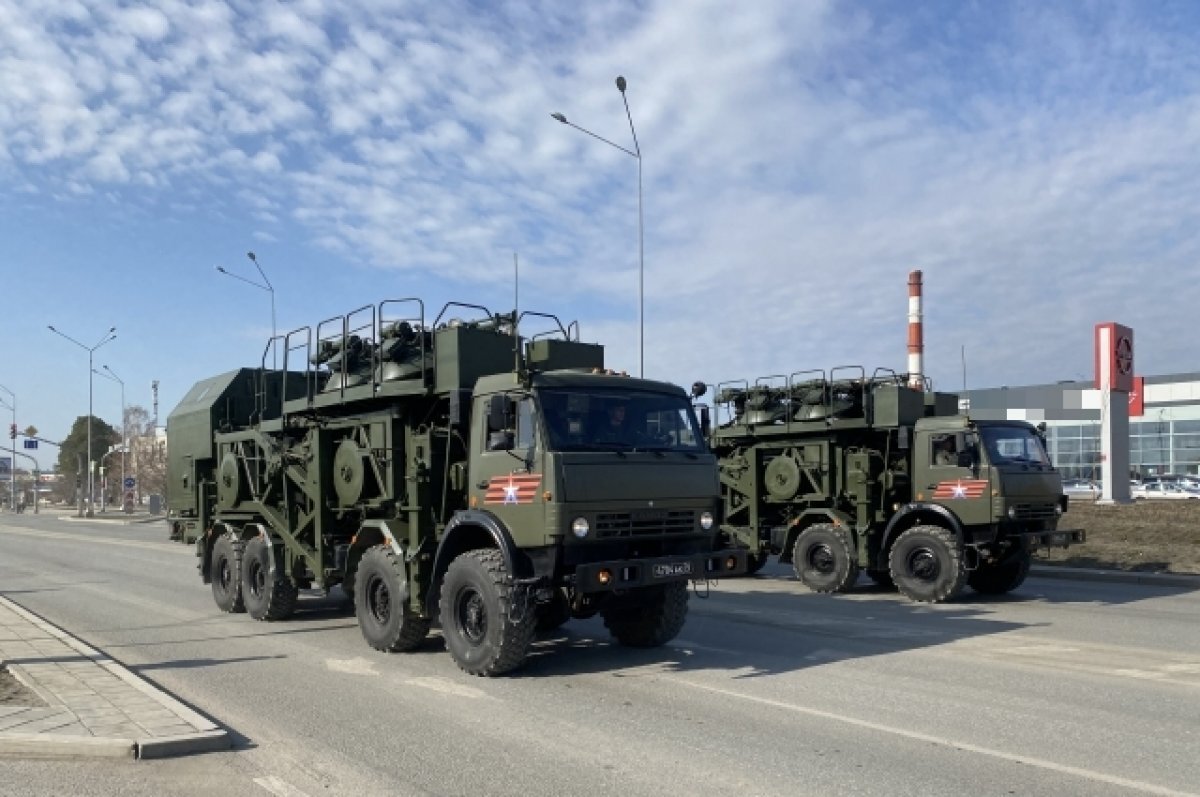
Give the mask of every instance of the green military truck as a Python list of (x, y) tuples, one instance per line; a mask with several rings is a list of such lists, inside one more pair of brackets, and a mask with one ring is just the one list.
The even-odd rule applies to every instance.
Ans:
[[(772, 554), (793, 565), (796, 577), (813, 591), (829, 593), (850, 589), (863, 569), (877, 584), (894, 586), (913, 601), (939, 602), (951, 599), (966, 585), (983, 594), (1002, 594), (1019, 587), (1028, 573), (1034, 549), (1083, 543), (1085, 532), (1058, 528), (1068, 505), (1059, 474), (1048, 459), (1040, 430), (1023, 421), (981, 421), (959, 413), (957, 396), (909, 386), (909, 378), (881, 368), (868, 377), (862, 367), (840, 367), (829, 372), (811, 371), (719, 385), (714, 398), (715, 423), (710, 425), (706, 406), (701, 416), (710, 447), (719, 458), (723, 499), (720, 527), (726, 540), (749, 551), (751, 573), (760, 569)], [(692, 393), (702, 396), (704, 386), (698, 382)]]
[[(220, 609), (275, 621), (293, 614), (301, 589), (340, 587), (351, 599), (364, 638), (376, 650), (402, 651), (419, 645), (437, 619), (450, 654), (464, 671), (478, 675), (501, 675), (522, 663), (535, 631), (599, 613), (613, 637), (627, 646), (658, 646), (676, 636), (686, 619), (689, 582), (745, 573), (746, 553), (716, 548), (717, 468), (682, 388), (604, 371), (602, 346), (584, 343), (555, 317), (534, 312), (495, 314), (480, 306), (449, 303), (428, 326), (420, 299), (384, 301), (271, 340), (258, 368), (244, 368), (197, 382), (169, 417), (168, 501), (172, 536), (195, 545), (201, 573)], [(550, 330), (525, 340), (517, 330), (539, 322)], [(452, 311), (472, 318), (442, 320)]]

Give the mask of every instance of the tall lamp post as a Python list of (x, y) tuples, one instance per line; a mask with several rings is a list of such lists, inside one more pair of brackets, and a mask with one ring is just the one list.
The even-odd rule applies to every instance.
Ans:
[(125, 489), (124, 485), (126, 477), (126, 456), (129, 446), (126, 416), (125, 383), (106, 364), (102, 366), (103, 372), (93, 368), (93, 372), (119, 384), (121, 393), (122, 418), (121, 481), (121, 490)]
[(92, 449), (93, 382), (92, 374), (94, 370), (93, 363), (93, 356), (95, 351), (116, 337), (116, 327), (111, 327), (99, 342), (93, 346), (89, 347), (52, 326), (48, 324), (48, 329), (78, 346), (88, 352), (89, 380), (89, 398), (87, 424), (87, 464), (88, 486), (88, 505), (86, 513), (87, 518), (94, 517), (94, 491)]
[[(11, 437), (11, 451), (12, 453), (10, 465), (10, 498), (12, 511), (16, 512), (16, 501), (15, 478), (16, 462), (15, 433)], [(12, 424), (11, 431), (15, 432), (17, 420), (16, 419), (16, 407), (17, 403), (15, 394), (5, 386), (0, 385), (0, 390), (4, 390), (10, 396), (12, 401), (11, 405), (4, 404), (12, 411)]]
[(643, 224), (643, 174), (641, 153), (626, 95), (627, 82), (623, 76), (617, 76), (616, 86), (621, 94), (632, 134), (634, 149), (630, 150), (571, 122), (561, 113), (552, 113), (551, 117), (563, 124), (570, 126), (635, 158), (638, 165), (638, 238), (639, 260), (638, 298), (639, 353), (639, 377), (644, 376), (644, 247)]
[[(221, 266), (214, 267), (220, 273), (253, 286), (269, 293), (271, 306), (272, 340), (277, 336), (276, 329), (275, 293), (272, 285), (259, 264), (253, 251), (249, 251), (247, 256), (255, 266), (262, 279), (264, 284), (259, 283), (228, 271)], [(273, 357), (273, 363), (277, 364), (275, 358), (276, 352), (273, 345), (272, 349)]]

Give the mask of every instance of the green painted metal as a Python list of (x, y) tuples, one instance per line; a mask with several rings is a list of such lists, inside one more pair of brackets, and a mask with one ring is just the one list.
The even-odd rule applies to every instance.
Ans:
[[(969, 553), (968, 565), (1002, 559), (1025, 546), (1053, 541), (1063, 545), (1082, 540), (1082, 531), (1053, 536), (1065, 507), (1059, 474), (1049, 463), (1002, 461), (988, 441), (1000, 435), (1008, 446), (1026, 442), (1034, 453), (1042, 449), (1038, 430), (1028, 423), (976, 421), (959, 412), (957, 395), (910, 387), (907, 378), (882, 369), (868, 377), (862, 368), (853, 367), (726, 383), (718, 386), (713, 401), (715, 424), (707, 432), (708, 443), (719, 459), (722, 496), (722, 531), (728, 543), (743, 547), (754, 557), (776, 556), (789, 563), (797, 536), (810, 525), (833, 522), (852, 531), (858, 567), (887, 572), (889, 546), (903, 530), (922, 523), (953, 528)], [(952, 461), (935, 462), (934, 444), (951, 437), (958, 453)]]
[[(716, 575), (735, 575), (745, 569), (744, 553), (717, 549), (711, 518), (718, 505), (717, 468), (680, 387), (603, 371), (603, 347), (572, 340), (560, 323), (560, 337), (525, 340), (518, 335), (516, 314), (495, 314), (479, 306), (451, 304), (428, 326), (418, 300), (392, 300), (280, 336), (268, 346), (261, 368), (234, 371), (198, 382), (168, 419), (171, 521), (182, 526), (184, 543), (196, 540), (204, 577), (215, 533), (246, 537), (263, 527), (282, 548), (283, 575), (299, 587), (354, 589), (356, 567), (367, 547), (386, 546), (403, 572), (408, 613), (434, 620), (439, 583), (450, 560), (480, 546), (501, 548), (523, 612), (565, 590), (578, 617), (593, 613), (618, 590)], [(643, 427), (642, 436), (617, 445), (592, 443), (592, 425), (605, 408), (618, 401), (630, 404)], [(583, 445), (549, 429), (547, 410), (557, 422), (572, 411)], [(652, 563), (687, 562), (678, 573), (666, 569), (652, 582)], [(587, 523), (588, 532), (580, 537), (571, 529)]]

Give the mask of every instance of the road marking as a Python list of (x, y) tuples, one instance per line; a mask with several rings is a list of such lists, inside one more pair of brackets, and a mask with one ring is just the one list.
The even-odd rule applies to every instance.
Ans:
[(1179, 791), (1149, 783), (1024, 755), (1006, 752), (969, 743), (850, 717), (818, 709), (737, 692), (727, 689), (695, 682), (684, 678), (667, 674), (666, 679), (697, 689), (817, 718), (845, 724), (916, 741), (929, 743), (955, 750), (965, 751), (1005, 761), (1039, 768), (1096, 782), (1165, 797), (1197, 797), (1197, 793)]
[(374, 664), (370, 660), (360, 657), (344, 660), (334, 659), (328, 659), (324, 662), (330, 671), (354, 675), (363, 675), (378, 676), (379, 672), (375, 668)]
[(1068, 645), (1038, 640), (1027, 635), (1005, 634), (999, 637), (957, 640), (942, 647), (940, 651), (996, 662), (1007, 667), (1040, 668), (1061, 671), (1068, 670), (1110, 677), (1147, 680), (1195, 689), (1200, 687), (1200, 661), (1195, 656), (1159, 650), (1078, 642)]
[(310, 797), (307, 793), (295, 787), (278, 777), (273, 775), (268, 777), (256, 778), (252, 781), (262, 788), (278, 797)]
[(487, 693), (479, 689), (463, 685), (442, 677), (418, 677), (405, 680), (406, 685), (415, 686), (431, 690), (439, 693), (475, 699), (487, 697)]
[[(53, 539), (100, 544), (113, 546), (139, 548), (161, 552), (171, 550), (172, 545), (165, 542), (157, 543), (110, 539), (77, 534), (44, 530), (29, 530), (0, 526), (0, 533), (46, 539)], [(182, 546), (174, 543), (174, 547), (191, 550), (191, 546)]]

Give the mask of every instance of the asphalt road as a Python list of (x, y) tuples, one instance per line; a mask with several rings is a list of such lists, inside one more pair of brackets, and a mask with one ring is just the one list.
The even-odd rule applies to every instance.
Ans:
[(759, 578), (722, 582), (706, 600), (693, 596), (689, 621), (680, 638), (666, 648), (644, 652), (611, 645), (599, 619), (572, 623), (536, 642), (532, 659), (514, 678), (480, 679), (461, 674), (435, 634), (415, 653), (383, 655), (365, 646), (354, 619), (333, 600), (311, 596), (295, 619), (271, 625), (220, 613), (196, 574), (192, 549), (166, 542), (163, 525), (108, 525), (44, 516), (0, 516), (0, 593), (80, 637), (228, 728), (236, 738), (235, 751), (162, 761), (120, 762), (0, 760), (0, 795), (384, 795), (738, 794), (743, 795), (1075, 795), (1200, 793), (1200, 594), (1178, 589), (1035, 578), (1006, 599), (922, 607), (865, 584), (851, 596), (808, 595), (774, 564)]

